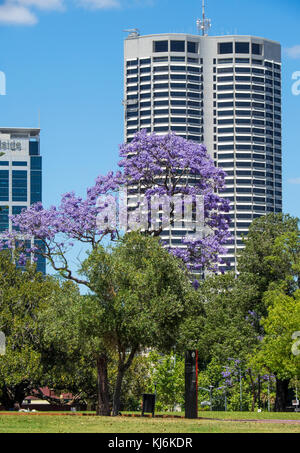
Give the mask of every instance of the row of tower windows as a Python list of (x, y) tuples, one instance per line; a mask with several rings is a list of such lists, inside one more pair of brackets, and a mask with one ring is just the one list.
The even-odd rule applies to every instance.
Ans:
[(198, 53), (199, 44), (198, 42), (190, 41), (187, 42), (182, 40), (170, 40), (172, 41), (165, 40), (162, 40), (158, 41), (153, 41), (153, 52), (157, 53), (160, 52), (168, 52), (169, 50), (172, 52), (184, 52), (187, 50), (188, 53)]
[(273, 72), (269, 70), (259, 69), (261, 68), (241, 67), (224, 67), (218, 68), (214, 67), (214, 73), (222, 74), (227, 73), (234, 73), (232, 72), (239, 73), (249, 73), (269, 76), (281, 79), (281, 74), (276, 72)]
[(253, 145), (247, 144), (236, 144), (235, 146), (231, 144), (227, 145), (220, 145), (218, 146), (218, 150), (222, 150), (233, 151), (235, 147), (236, 150), (251, 151), (251, 150), (256, 151), (264, 152), (266, 151), (272, 153), (281, 153), (281, 148), (279, 149), (275, 149), (277, 148), (261, 145), (256, 145), (258, 144)]
[(236, 170), (234, 173), (234, 170), (227, 170), (226, 172), (226, 176), (228, 177), (236, 175), (237, 176), (241, 176), (245, 177), (249, 176), (250, 177), (254, 176), (273, 179), (274, 177), (274, 173), (269, 173), (269, 172), (253, 170), (254, 171), (244, 170)]
[[(278, 137), (282, 137), (280, 132), (276, 132), (274, 133), (273, 131), (255, 127), (254, 128), (240, 127), (230, 128), (226, 127), (228, 128), (218, 128), (218, 134), (224, 134), (237, 132), (235, 133), (245, 133), (260, 134), (264, 134), (273, 135)], [(215, 127), (215, 131), (216, 133), (216, 129)]]
[[(233, 110), (221, 110), (219, 111), (218, 112), (218, 116), (235, 116), (233, 115), (240, 116), (252, 116), (250, 115), (256, 116), (270, 118), (281, 121), (281, 116), (276, 114), (273, 115), (272, 113), (264, 112), (253, 110), (235, 110), (235, 114)], [(214, 113), (215, 117), (217, 113), (215, 109)]]
[[(155, 64), (155, 62), (168, 62), (169, 60), (169, 56), (162, 56), (156, 57), (154, 55), (153, 59), (149, 58), (145, 58), (132, 60), (128, 60), (126, 63), (126, 67), (131, 67), (141, 65), (150, 65), (152, 60)], [(214, 59), (213, 62), (214, 64), (218, 63), (219, 64), (232, 64), (233, 62), (238, 63), (250, 63), (250, 58), (235, 58), (235, 60), (233, 58), (219, 58), (218, 60)], [(260, 59), (252, 59), (252, 64), (263, 65), (269, 68), (273, 68), (280, 71), (282, 69), (280, 64), (262, 60)], [(199, 64), (203, 64), (203, 58), (198, 59), (198, 58), (187, 57), (187, 62), (192, 63)], [(185, 62), (186, 60), (186, 56), (171, 56), (170, 61)]]
[[(166, 83), (155, 83), (153, 86), (154, 89), (168, 89), (169, 87), (172, 89), (185, 89), (200, 90), (204, 88), (201, 84), (197, 84), (187, 83), (189, 84), (183, 83), (170, 83), (170, 85), (167, 81)], [(141, 85), (139, 88), (138, 85), (128, 86), (127, 88), (127, 92), (133, 91), (144, 90), (151, 90), (151, 84), (147, 84), (145, 85)]]
[[(164, 72), (175, 71), (197, 73), (202, 73), (202, 68), (194, 66), (187, 66), (167, 65), (165, 66), (154, 66), (153, 68), (153, 72), (157, 73), (158, 72)], [(151, 72), (151, 68), (150, 66), (148, 67), (144, 67), (140, 68), (140, 71), (138, 71), (138, 68), (128, 69), (127, 71), (127, 75), (138, 74), (138, 72), (140, 72), (140, 74), (146, 73), (150, 73)]]
[[(221, 162), (223, 163), (218, 162), (216, 163), (218, 167), (221, 167), (226, 168), (224, 167), (231, 168), (236, 167), (241, 168), (245, 168), (264, 169), (268, 169), (272, 170), (274, 169), (274, 165), (267, 164), (254, 161), (250, 160), (252, 161), (246, 162), (242, 161), (230, 162)], [(275, 171), (277, 171), (280, 173), (275, 175), (276, 177), (280, 179), (281, 177), (281, 166), (275, 166)]]
[[(253, 108), (257, 107), (260, 108), (264, 108), (264, 104), (255, 102), (251, 104), (250, 102), (241, 101), (237, 101), (231, 100), (233, 101), (219, 102), (214, 101), (214, 107), (222, 108), (233, 107), (238, 107)], [(274, 98), (270, 96), (265, 96), (265, 100), (271, 103), (281, 103), (281, 100), (278, 98)]]
[[(153, 75), (152, 80), (156, 81), (161, 80), (170, 80), (168, 79), (175, 80), (186, 80), (194, 82), (199, 82), (203, 81), (203, 76), (198, 76), (187, 74), (170, 74), (172, 75), (164, 74), (161, 74), (157, 75)], [(140, 78), (140, 82), (148, 81), (152, 81), (151, 80), (151, 76), (141, 76)], [(136, 78), (127, 78), (127, 83), (134, 83), (138, 82), (138, 77), (134, 77)]]
[[(155, 107), (170, 106), (168, 105), (179, 107), (187, 106), (191, 107), (195, 107), (199, 108), (203, 106), (203, 102), (189, 100), (187, 101), (182, 99), (178, 100), (173, 99), (170, 101), (167, 99), (164, 100), (154, 101), (153, 104)], [(140, 102), (140, 107), (142, 108), (147, 107), (151, 107), (151, 101), (146, 101), (148, 102)], [(135, 103), (134, 106), (130, 106), (130, 108), (137, 108), (138, 106), (138, 100), (136, 105)]]
[[(126, 62), (126, 66), (129, 67), (138, 66), (140, 63), (140, 66), (145, 65), (150, 65), (151, 63), (151, 58), (143, 58), (141, 59), (129, 60)], [(161, 56), (159, 57), (153, 57), (152, 61), (155, 63), (160, 62), (168, 62), (170, 57), (166, 56)], [(185, 56), (171, 56), (170, 59), (171, 62), (185, 62), (186, 60)], [(187, 63), (200, 64), (198, 63), (203, 64), (203, 59), (188, 57), (187, 58)]]
[[(169, 92), (156, 92), (154, 93), (154, 97), (167, 97), (171, 96), (172, 97), (189, 97), (199, 99), (203, 98), (202, 97), (202, 93), (191, 92), (181, 91), (173, 91)], [(151, 98), (151, 92), (143, 93), (138, 94), (130, 95), (127, 96), (127, 100), (131, 100), (138, 99), (138, 95), (141, 99)]]
[(223, 82), (231, 82), (234, 80), (240, 82), (249, 82), (260, 83), (265, 84), (266, 83), (281, 87), (281, 82), (280, 82), (276, 80), (269, 79), (265, 79), (261, 77), (253, 76), (252, 77), (248, 76), (235, 76), (235, 78), (232, 76), (217, 76), (219, 77), (214, 76), (214, 81)]
[(271, 121), (265, 120), (260, 120), (248, 118), (247, 119), (243, 118), (239, 118), (233, 119), (235, 118), (232, 118), (228, 119), (219, 119), (217, 124), (221, 125), (234, 124), (234, 123), (239, 124), (251, 124), (255, 125), (264, 126), (272, 128), (276, 128), (281, 129), (281, 123), (275, 123)]
[[(250, 52), (250, 43), (248, 42), (234, 42), (235, 46), (234, 47), (233, 42), (221, 42), (223, 43), (218, 43), (218, 53), (221, 54), (228, 54), (233, 53), (233, 48), (235, 49), (235, 53), (245, 54), (249, 54)], [(263, 48), (262, 44), (253, 43), (252, 42), (251, 47), (252, 54), (258, 55), (262, 55), (262, 52)]]

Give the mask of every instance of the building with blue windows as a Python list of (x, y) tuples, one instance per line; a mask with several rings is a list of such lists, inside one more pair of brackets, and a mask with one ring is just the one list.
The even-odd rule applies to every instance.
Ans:
[[(0, 231), (11, 230), (12, 226), (8, 216), (18, 214), (24, 209), (27, 209), (31, 204), (42, 201), (42, 158), (40, 154), (40, 129), (32, 128), (0, 128), (0, 212)], [(46, 271), (45, 259), (39, 256), (37, 264), (38, 271), (45, 273)]]
[[(227, 244), (229, 252), (224, 257), (226, 264), (219, 267), (221, 271), (237, 270), (237, 258), (244, 246), (243, 236), (246, 236), (253, 220), (266, 214), (282, 212), (282, 156), (281, 77), (281, 44), (261, 37), (236, 35), (230, 36), (204, 36), (172, 33), (140, 36), (137, 30), (132, 30), (124, 44), (124, 134), (126, 142), (131, 142), (136, 132), (142, 129), (161, 135), (173, 132), (186, 139), (199, 143), (204, 143), (216, 166), (226, 170), (226, 188), (222, 195), (231, 201), (230, 228), (232, 237)], [(174, 227), (173, 231), (165, 229), (160, 237), (175, 247), (180, 247), (182, 237), (186, 235), (184, 228)], [(131, 209), (137, 203), (132, 193), (127, 199)], [(207, 29), (207, 24), (200, 21), (200, 25)]]

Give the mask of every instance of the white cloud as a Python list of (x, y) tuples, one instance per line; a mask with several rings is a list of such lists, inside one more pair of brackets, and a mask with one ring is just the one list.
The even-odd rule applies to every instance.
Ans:
[(0, 23), (4, 24), (13, 25), (33, 25), (37, 23), (37, 17), (27, 8), (23, 6), (9, 2), (10, 3), (6, 3), (0, 6)]
[(295, 59), (299, 59), (300, 57), (300, 45), (295, 45), (295, 46), (288, 48), (285, 49), (285, 52), (288, 57)]
[(89, 9), (106, 9), (120, 7), (120, 1), (118, 0), (80, 0), (77, 2), (79, 6), (82, 6)]
[(64, 6), (64, 0), (5, 0), (3, 4), (0, 7), (0, 23), (10, 25), (35, 25), (38, 21), (36, 14), (32, 10), (35, 8), (41, 10), (63, 10)]
[(15, 3), (16, 3), (25, 7), (35, 7), (42, 10), (59, 10), (63, 9), (63, 0), (10, 0), (10, 2)]
[[(13, 25), (35, 25), (38, 21), (37, 10), (50, 11), (63, 11), (66, 9), (66, 5), (69, 1), (79, 7), (91, 10), (113, 9), (121, 7), (124, 3), (124, 0), (71, 0), (47, 0), (5, 0), (0, 6), (0, 24)], [(130, 0), (139, 5), (139, 0)], [(126, 4), (130, 6), (130, 1)]]
[(287, 181), (291, 184), (298, 184), (296, 185), (300, 184), (300, 178), (292, 178)]

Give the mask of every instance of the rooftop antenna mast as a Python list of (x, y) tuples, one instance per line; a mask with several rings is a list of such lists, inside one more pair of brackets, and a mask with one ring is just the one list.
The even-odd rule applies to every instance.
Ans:
[(123, 30), (125, 32), (129, 33), (128, 38), (136, 38), (140, 36), (140, 31), (138, 30), (140, 29), (135, 28), (131, 29)]
[(206, 18), (205, 17), (205, 0), (202, 0), (202, 19), (197, 19), (197, 28), (200, 35), (202, 32), (202, 36), (207, 36), (208, 34), (208, 32), (211, 27), (211, 20)]

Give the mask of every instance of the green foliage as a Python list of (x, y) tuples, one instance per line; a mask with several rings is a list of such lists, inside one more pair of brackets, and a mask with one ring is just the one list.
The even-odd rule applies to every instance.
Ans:
[[(194, 293), (187, 275), (181, 268), (178, 260), (171, 255), (159, 244), (158, 239), (136, 233), (129, 233), (114, 247), (104, 248), (100, 246), (91, 253), (82, 265), (82, 271), (94, 292), (86, 296), (67, 291), (60, 299), (56, 299), (42, 315), (44, 328), (44, 340), (48, 349), (52, 346), (58, 352), (62, 359), (56, 367), (60, 371), (65, 359), (84, 357), (94, 364), (99, 355), (105, 353), (109, 370), (113, 370), (112, 364), (115, 363), (117, 368), (115, 375), (109, 371), (108, 385), (111, 398), (120, 388), (122, 381), (129, 382), (127, 373), (136, 355), (147, 348), (158, 348), (162, 351), (168, 351), (177, 341), (176, 331), (188, 310)], [(119, 398), (119, 394), (113, 398)]]
[(225, 363), (228, 357), (234, 357), (244, 361), (248, 355), (258, 341), (257, 337), (257, 333), (248, 313), (251, 307), (252, 296), (255, 289), (247, 284), (241, 279), (236, 279), (232, 273), (227, 274), (207, 277), (205, 281), (201, 283), (200, 287), (195, 298), (193, 307), (190, 307), (191, 313), (182, 325), (180, 329), (180, 340), (182, 345), (182, 349), (187, 348), (199, 350), (200, 361), (204, 366), (214, 358), (218, 358), (219, 363)]
[(0, 357), (0, 400), (5, 407), (12, 407), (15, 402), (21, 403), (25, 396), (41, 384), (43, 372), (41, 342), (40, 338), (41, 330), (38, 321), (39, 313), (44, 310), (47, 305), (60, 288), (58, 284), (51, 278), (46, 278), (35, 270), (35, 266), (27, 265), (26, 270), (19, 269), (13, 264), (10, 253), (3, 250), (0, 254), (0, 330), (6, 335), (6, 354)]
[(297, 346), (296, 343), (297, 338), (292, 338), (293, 333), (300, 330), (300, 292), (298, 289), (291, 297), (281, 292), (277, 291), (270, 291), (265, 294), (265, 300), (268, 307), (268, 315), (261, 321), (265, 331), (265, 335), (261, 346), (252, 361), (264, 366), (281, 379), (290, 379), (300, 375), (300, 355), (294, 355), (292, 351), (293, 345)]
[(241, 275), (251, 279), (259, 291), (258, 304), (261, 304), (261, 299), (264, 292), (270, 289), (270, 285), (284, 285), (287, 293), (292, 293), (298, 286), (300, 249), (298, 219), (285, 214), (268, 214), (267, 216), (258, 218), (253, 221), (249, 229), (249, 233), (245, 239), (245, 248), (240, 255), (238, 269)]
[(151, 351), (147, 358), (148, 369), (150, 374), (150, 382), (147, 391), (152, 393), (156, 390), (156, 409), (159, 411), (174, 411), (176, 406), (184, 407), (184, 384), (185, 380), (184, 371), (184, 359), (182, 355), (174, 354), (161, 354), (156, 351)]
[(139, 348), (154, 346), (168, 350), (176, 340), (174, 333), (178, 324), (184, 316), (192, 296), (192, 292), (188, 278), (179, 265), (179, 261), (163, 249), (156, 238), (142, 236), (138, 233), (129, 233), (121, 240), (119, 246), (106, 250), (100, 247), (92, 252), (82, 266), (82, 272), (89, 280), (102, 310), (102, 316), (105, 321), (101, 323), (102, 337), (107, 347), (118, 345), (124, 350), (134, 347)]

